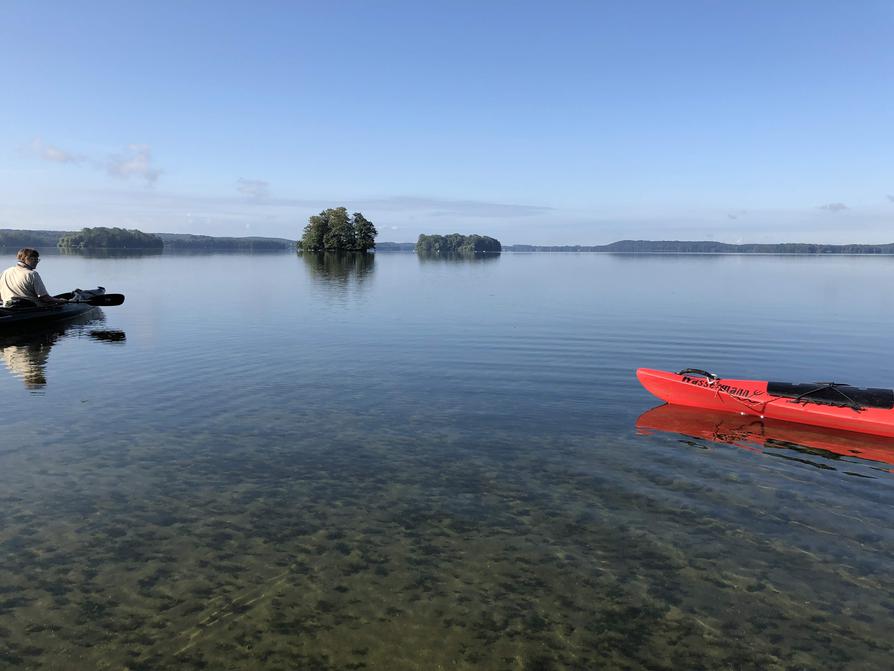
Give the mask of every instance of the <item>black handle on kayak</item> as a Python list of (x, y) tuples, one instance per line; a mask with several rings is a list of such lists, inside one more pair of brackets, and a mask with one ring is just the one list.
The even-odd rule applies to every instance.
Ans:
[(121, 305), (124, 301), (125, 298), (123, 294), (104, 294), (100, 295), (92, 296), (85, 299), (71, 302), (80, 303), (86, 303), (95, 306), (114, 306)]
[(704, 370), (691, 368), (687, 368), (682, 370), (677, 373), (678, 375), (695, 374), (703, 376), (711, 380), (720, 380), (719, 376), (710, 372)]

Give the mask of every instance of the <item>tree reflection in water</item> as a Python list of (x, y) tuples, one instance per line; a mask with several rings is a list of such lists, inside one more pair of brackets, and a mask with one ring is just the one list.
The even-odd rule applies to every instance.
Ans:
[(39, 390), (47, 384), (46, 367), (51, 349), (60, 340), (68, 337), (84, 335), (94, 340), (118, 343), (125, 341), (126, 337), (123, 331), (110, 329), (92, 328), (105, 322), (105, 316), (101, 310), (97, 309), (67, 322), (25, 333), (7, 334), (0, 335), (0, 353), (7, 368), (12, 375), (21, 379), (27, 389)]
[(315, 284), (328, 290), (332, 290), (339, 295), (347, 295), (352, 288), (360, 288), (370, 277), (374, 271), (375, 253), (345, 252), (299, 252)]
[(431, 252), (415, 252), (421, 264), (428, 263), (464, 263), (489, 262), (498, 260), (501, 256), (500, 252), (490, 253), (446, 254)]

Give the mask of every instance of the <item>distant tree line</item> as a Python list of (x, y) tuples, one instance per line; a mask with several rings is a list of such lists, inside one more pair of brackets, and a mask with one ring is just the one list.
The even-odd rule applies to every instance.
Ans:
[(521, 252), (593, 252), (630, 254), (649, 253), (714, 254), (865, 254), (870, 255), (877, 254), (894, 255), (894, 243), (877, 245), (865, 244), (852, 244), (838, 245), (807, 243), (758, 243), (734, 244), (711, 241), (664, 241), (624, 240), (605, 245), (588, 246), (574, 245), (557, 246), (516, 244), (504, 247), (504, 251)]
[[(839, 254), (894, 255), (894, 243), (876, 244), (764, 243), (731, 244), (712, 241), (668, 241), (624, 240), (605, 245), (500, 245), (499, 241), (483, 236), (463, 236), (456, 234), (447, 236), (420, 236), (423, 249), (431, 253), (456, 253), (450, 250), (479, 251), (551, 252), (594, 252), (631, 254), (644, 253), (743, 254)], [(30, 247), (41, 249), (58, 246), (68, 249), (146, 249), (134, 244), (131, 236), (104, 236), (91, 233), (97, 231), (122, 231), (161, 240), (165, 248), (180, 250), (228, 250), (239, 251), (293, 249), (295, 242), (282, 238), (246, 237), (242, 238), (169, 233), (151, 234), (117, 228), (110, 229), (94, 228), (76, 232), (52, 230), (0, 229), (0, 248), (11, 249)], [(319, 232), (330, 223), (328, 213), (336, 212), (336, 224), (346, 219), (354, 226), (355, 246), (360, 248), (360, 242), (384, 251), (399, 251), (420, 250), (420, 243), (375, 243), (376, 228), (357, 212), (351, 219), (344, 208), (325, 211), (311, 218), (307, 228), (313, 227), (312, 241), (320, 239)], [(332, 244), (350, 236), (336, 230), (329, 238)], [(322, 247), (309, 247), (316, 250), (326, 249), (324, 233)], [(160, 249), (156, 241), (148, 249)], [(481, 241), (491, 241), (489, 250)], [(123, 247), (114, 247), (111, 243), (122, 243)], [(84, 231), (90, 231), (91, 235), (84, 238)], [(328, 221), (320, 223), (319, 216)], [(298, 242), (300, 250), (304, 239)]]
[(66, 235), (59, 239), (58, 247), (68, 249), (163, 249), (164, 243), (160, 237), (134, 229), (130, 230), (121, 228), (93, 227), (95, 228), (84, 228), (79, 232)]
[(733, 244), (710, 241), (642, 241), (625, 240), (606, 245), (601, 251), (633, 253), (669, 253), (758, 253), (791, 254), (887, 254), (894, 253), (894, 244), (874, 245), (851, 244), (847, 245), (835, 245), (808, 243), (759, 243)]
[(452, 234), (444, 236), (440, 235), (428, 235), (420, 234), (415, 247), (416, 253), (431, 255), (491, 253), (502, 251), (501, 242), (489, 236)]
[(376, 247), (376, 252), (384, 251), (387, 252), (409, 251), (410, 252), (415, 251), (416, 243), (412, 242), (397, 243), (393, 242), (377, 242)]
[[(148, 249), (133, 244), (132, 236), (123, 237), (119, 236), (114, 237), (115, 242), (126, 242), (126, 247), (95, 245), (94, 235), (89, 238), (82, 238), (83, 230), (79, 233), (68, 231), (46, 231), (11, 229), (0, 229), (0, 248), (17, 249), (24, 247), (43, 249), (57, 247), (68, 250), (91, 249)], [(150, 236), (161, 238), (165, 249), (183, 250), (230, 251), (258, 251), (294, 249), (294, 241), (283, 238), (249, 237), (216, 237), (203, 235), (161, 233)], [(156, 251), (162, 249), (155, 242), (149, 249)], [(134, 231), (141, 236), (150, 235), (139, 231)], [(59, 243), (64, 239), (68, 239), (64, 245)], [(124, 229), (104, 229), (120, 231)], [(80, 246), (81, 241), (88, 246)], [(101, 229), (84, 229), (92, 231)], [(113, 236), (107, 239), (112, 242)]]
[(10, 229), (2, 229), (0, 232), (0, 247), (18, 249), (24, 247), (41, 248), (56, 247), (60, 238), (70, 233), (67, 231), (42, 231)]
[(348, 251), (365, 252), (375, 248), (375, 238), (377, 231), (374, 224), (357, 211), (349, 216), (345, 207), (327, 209), (310, 217), (304, 229), (302, 238), (297, 242), (297, 248), (302, 251), (309, 252), (332, 251)]
[(228, 237), (216, 237), (203, 235), (183, 234), (157, 234), (163, 241), (166, 249), (177, 250), (233, 251), (268, 251), (288, 249), (293, 249), (294, 241), (277, 238), (249, 237), (244, 238)]

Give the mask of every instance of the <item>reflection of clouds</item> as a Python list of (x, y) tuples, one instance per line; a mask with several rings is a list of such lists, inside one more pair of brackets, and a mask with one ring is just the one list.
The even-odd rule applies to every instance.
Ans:
[(15, 376), (23, 380), (27, 388), (31, 389), (40, 388), (46, 384), (45, 370), (49, 354), (52, 347), (53, 341), (48, 342), (43, 341), (25, 345), (10, 345), (2, 348), (2, 356), (9, 371)]

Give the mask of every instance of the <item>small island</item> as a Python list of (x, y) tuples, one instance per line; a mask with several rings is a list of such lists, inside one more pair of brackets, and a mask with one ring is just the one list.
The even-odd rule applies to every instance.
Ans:
[(303, 232), (303, 236), (296, 244), (298, 250), (306, 252), (345, 251), (364, 253), (375, 248), (375, 238), (377, 231), (373, 223), (357, 212), (349, 216), (346, 207), (324, 209), (320, 214), (309, 217), (309, 222)]
[(124, 249), (161, 250), (164, 246), (164, 242), (160, 237), (134, 229), (130, 230), (119, 228), (94, 227), (96, 228), (85, 228), (78, 232), (61, 237), (58, 242), (58, 247), (65, 249)]
[(465, 236), (460, 234), (440, 235), (428, 235), (420, 234), (414, 250), (419, 254), (432, 255), (465, 255), (483, 253), (499, 253), (503, 250), (500, 241), (487, 236), (473, 235)]

